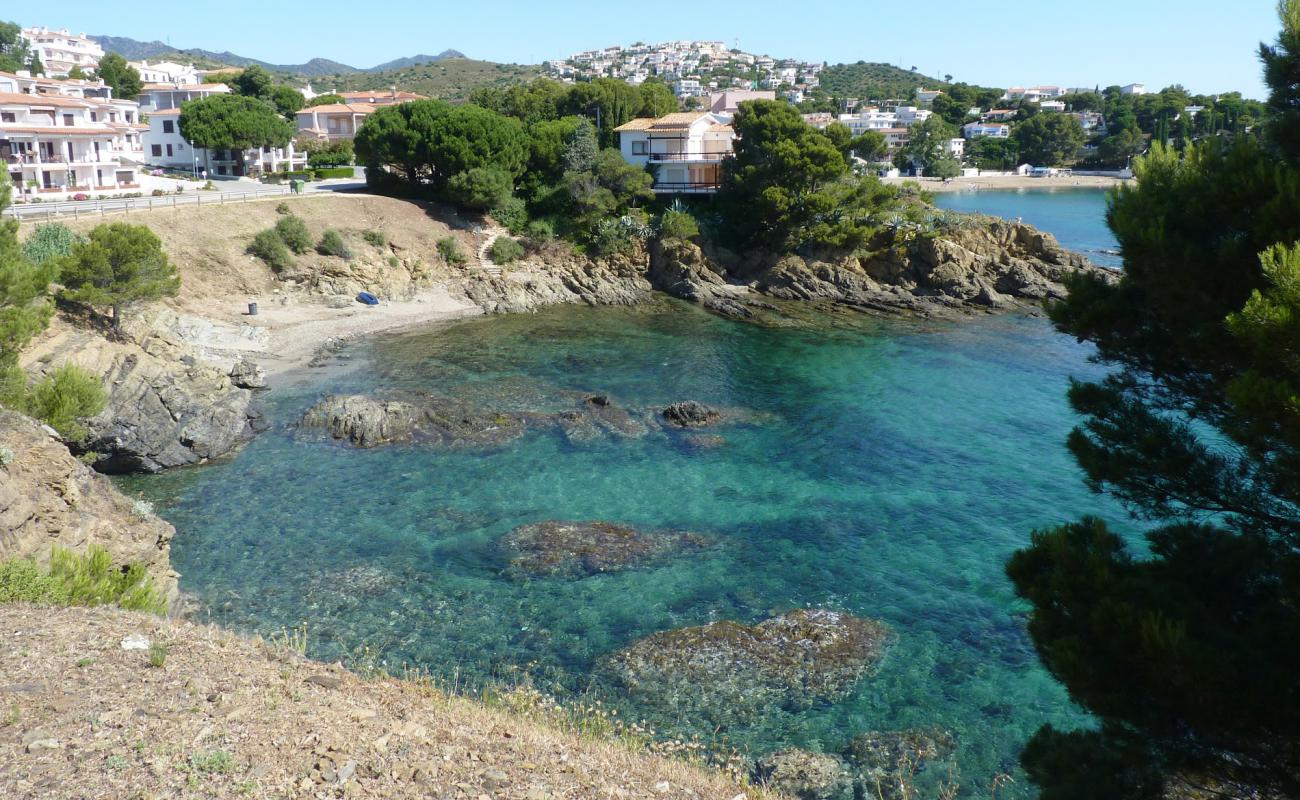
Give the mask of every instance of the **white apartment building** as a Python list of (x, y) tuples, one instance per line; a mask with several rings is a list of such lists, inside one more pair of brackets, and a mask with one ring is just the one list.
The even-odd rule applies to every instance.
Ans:
[(291, 141), (285, 148), (263, 148), (244, 151), (207, 149), (193, 146), (183, 137), (180, 127), (180, 109), (172, 108), (148, 113), (148, 127), (144, 134), (144, 160), (150, 167), (192, 172), (206, 171), (210, 176), (253, 177), (263, 174), (305, 168), (307, 159), (306, 154), (297, 152)]
[(840, 114), (838, 121), (848, 127), (856, 137), (869, 130), (883, 131), (893, 129), (905, 129), (911, 125), (923, 122), (932, 116), (932, 112), (914, 107), (897, 107), (894, 111), (883, 111), (876, 107), (866, 107), (853, 114)]
[(1059, 86), (1034, 86), (1032, 87), (1012, 87), (1005, 92), (1001, 99), (1012, 101), (1020, 101), (1040, 103), (1044, 100), (1049, 100), (1065, 96), (1068, 93), (1066, 89)]
[(1137, 83), (1133, 83), (1120, 87), (1121, 94), (1126, 95), (1142, 95), (1148, 93), (1145, 84)]
[(619, 136), (621, 153), (628, 163), (640, 166), (651, 165), (655, 173), (654, 192), (664, 194), (714, 194), (721, 186), (721, 163), (733, 153), (734, 130), (720, 117), (708, 112), (678, 112), (658, 118), (637, 118), (615, 129)]
[(139, 157), (140, 127), (136, 103), (111, 99), (111, 89), (100, 85), (94, 87), (106, 97), (87, 97), (80, 82), (49, 81), (24, 75), (0, 73), (0, 158), (14, 186), (14, 201), (69, 199), (77, 195), (117, 193), (138, 189), (136, 161)]
[(673, 85), (673, 89), (676, 96), (680, 98), (689, 97), (700, 97), (703, 93), (703, 88), (699, 79), (684, 79), (676, 81)]
[(1063, 101), (1055, 100), (1045, 100), (1039, 103), (1039, 107), (1040, 111), (1058, 113), (1066, 111), (1066, 105)]
[(934, 101), (938, 96), (944, 93), (940, 90), (928, 90), (920, 86), (916, 92), (916, 101), (923, 107), (930, 107)]
[(49, 76), (65, 76), (75, 66), (87, 72), (96, 68), (104, 53), (102, 47), (84, 34), (72, 34), (67, 29), (51, 30), (45, 27), (23, 28), (22, 35), (32, 52), (36, 54)]
[(998, 138), (1010, 138), (1010, 126), (1005, 124), (981, 122), (971, 122), (962, 127), (963, 136), (967, 139), (974, 139), (987, 137)]
[(151, 64), (148, 60), (136, 62), (129, 62), (129, 65), (137, 70), (143, 83), (148, 84), (195, 85), (202, 82), (196, 69), (191, 65), (174, 62), (162, 62)]
[(200, 99), (217, 94), (228, 94), (232, 90), (225, 84), (220, 83), (212, 84), (185, 84), (163, 83), (161, 84), (145, 84), (137, 98), (142, 112), (147, 113), (172, 109), (179, 109), (184, 102), (195, 99)]

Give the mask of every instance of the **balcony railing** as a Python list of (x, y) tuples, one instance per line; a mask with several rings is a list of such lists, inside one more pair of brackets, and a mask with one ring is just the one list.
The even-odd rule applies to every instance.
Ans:
[(650, 162), (672, 162), (691, 161), (720, 162), (730, 155), (732, 151), (703, 151), (699, 152), (652, 152), (648, 154)]
[(721, 180), (705, 180), (703, 181), (673, 182), (656, 182), (653, 187), (654, 192), (677, 192), (682, 193), (705, 192), (718, 191), (721, 187)]

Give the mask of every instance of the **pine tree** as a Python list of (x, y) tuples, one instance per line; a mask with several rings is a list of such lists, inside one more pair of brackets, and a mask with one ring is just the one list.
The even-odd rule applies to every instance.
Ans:
[(159, 238), (148, 227), (123, 223), (113, 223), (97, 226), (86, 241), (77, 243), (62, 268), (62, 281), (66, 287), (63, 296), (66, 300), (93, 307), (111, 307), (111, 318), (115, 329), (120, 329), (123, 308), (137, 302), (175, 295), (179, 290), (180, 278), (162, 250)]
[(1137, 554), (1101, 520), (1091, 518), (1038, 533), (1007, 565), (1017, 592), (1033, 606), (1029, 631), (1045, 665), (1101, 723), (1095, 731), (1039, 730), (1023, 752), (1022, 763), (1046, 800), (1204, 795), (1237, 798), (1300, 797), (1300, 471), (1300, 241), (1300, 171), (1278, 158), (1300, 146), (1285, 109), (1300, 107), (1295, 68), (1280, 66), (1300, 51), (1300, 0), (1285, 0), (1278, 46), (1262, 49), (1273, 94), (1269, 139), (1208, 140), (1179, 153), (1158, 143), (1136, 166), (1138, 185), (1115, 193), (1107, 216), (1125, 255), (1125, 272), (1116, 285), (1082, 276), (1050, 314), (1059, 329), (1096, 344), (1099, 357), (1117, 370), (1101, 382), (1073, 384), (1068, 399), (1084, 420), (1067, 442), (1092, 488), (1114, 495), (1147, 524), (1145, 553)]
[(3, 218), (3, 211), (10, 204), (11, 188), (7, 175), (0, 174), (0, 384), (16, 370), (19, 350), (36, 334), (45, 328), (51, 317), (53, 308), (48, 296), (48, 288), (57, 275), (55, 264), (36, 266), (26, 261), (22, 256), (17, 236), (18, 220)]

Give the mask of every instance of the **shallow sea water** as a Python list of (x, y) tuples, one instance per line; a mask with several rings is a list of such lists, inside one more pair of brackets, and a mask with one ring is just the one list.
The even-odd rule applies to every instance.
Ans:
[[(817, 330), (765, 328), (723, 320), (680, 302), (635, 309), (562, 308), (377, 338), (352, 347), (348, 370), (310, 373), (266, 398), (275, 427), (226, 463), (123, 482), (130, 491), (147, 495), (178, 529), (171, 554), (187, 591), (215, 623), (268, 634), (306, 622), (312, 656), (418, 665), (461, 687), (527, 678), (547, 693), (596, 698), (673, 735), (714, 735), (704, 720), (667, 716), (627, 699), (592, 675), (600, 658), (654, 631), (727, 619), (751, 622), (800, 606), (828, 607), (886, 621), (898, 634), (880, 668), (844, 700), (793, 713), (778, 709), (720, 734), (753, 753), (793, 745), (834, 751), (860, 731), (942, 726), (956, 734), (961, 782), (970, 796), (984, 796), (994, 774), (1014, 770), (1019, 746), (1042, 722), (1073, 726), (1087, 721), (1039, 664), (1002, 565), (1032, 530), (1096, 512), (1123, 523), (1116, 506), (1086, 490), (1063, 442), (1074, 420), (1063, 398), (1069, 377), (1096, 377), (1089, 350), (1034, 317), (986, 317), (940, 324), (849, 318)], [(725, 445), (699, 450), (675, 432), (654, 430), (644, 438), (573, 444), (551, 432), (536, 432), (495, 451), (452, 451), (403, 446), (365, 450), (295, 439), (290, 426), (323, 392), (402, 388), (475, 398), (494, 408), (560, 409), (573, 391), (608, 393), (618, 404), (649, 409), (687, 398), (755, 412), (756, 422), (717, 428)], [(510, 580), (494, 542), (517, 525), (549, 519), (601, 520), (706, 533), (719, 545), (648, 568), (578, 579)]]

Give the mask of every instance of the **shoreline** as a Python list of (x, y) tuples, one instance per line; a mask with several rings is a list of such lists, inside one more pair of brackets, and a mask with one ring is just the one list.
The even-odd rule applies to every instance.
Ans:
[(1034, 177), (1014, 175), (1008, 176), (959, 177), (947, 181), (937, 178), (881, 178), (882, 184), (898, 186), (908, 182), (920, 184), (924, 190), (937, 193), (988, 191), (1014, 191), (1040, 189), (1109, 189), (1123, 185), (1133, 185), (1134, 180), (1106, 176), (1086, 175), (1051, 177)]

